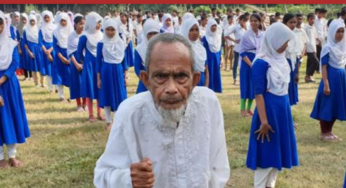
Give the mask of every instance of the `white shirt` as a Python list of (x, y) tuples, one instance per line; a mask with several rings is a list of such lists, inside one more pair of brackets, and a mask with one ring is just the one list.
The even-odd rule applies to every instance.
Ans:
[[(224, 36), (227, 36), (226, 33), (232, 31), (235, 26), (234, 24), (230, 25), (228, 23), (224, 30)], [(234, 44), (234, 42), (228, 39), (226, 39), (227, 46), (233, 46)], [(229, 35), (230, 37), (234, 39), (235, 37), (234, 33), (233, 33)]]
[(130, 172), (130, 164), (137, 163), (145, 157), (148, 157), (153, 163), (153, 168), (155, 179), (154, 188), (223, 188), (228, 180), (230, 175), (230, 171), (227, 153), (222, 110), (214, 92), (207, 88), (203, 87), (196, 87), (192, 93), (185, 114), (182, 118), (178, 127), (175, 123), (169, 125), (161, 123), (161, 117), (155, 107), (151, 93), (149, 91), (133, 96), (122, 103), (115, 115), (113, 125), (105, 151), (97, 162), (94, 172), (94, 183), (97, 188), (132, 188)]
[(315, 19), (315, 26), (317, 33), (317, 37), (322, 42), (322, 46), (324, 44), (326, 36), (327, 36), (327, 24), (325, 19), (324, 18), (318, 19), (319, 18)]
[(300, 54), (302, 54), (303, 51), (305, 46), (309, 41), (308, 37), (304, 29), (300, 28), (302, 29), (295, 28), (294, 30), (294, 34), (295, 32), (298, 38), (299, 44), (298, 42)]
[(172, 16), (172, 21), (171, 19), (172, 23), (173, 25), (174, 23), (174, 27), (178, 27), (179, 25), (179, 17), (177, 16), (173, 17), (175, 16)]
[[(229, 28), (231, 29), (224, 32), (225, 36), (230, 36), (232, 39), (231, 35), (232, 34), (234, 34), (235, 39), (234, 37), (233, 39), (235, 40), (239, 40), (240, 38), (240, 41), (243, 35), (246, 31), (247, 30), (243, 28), (238, 24), (234, 26), (235, 27)], [(241, 45), (240, 44), (241, 42), (237, 43), (235, 43), (234, 50), (234, 51), (239, 52), (240, 52)]]
[(205, 27), (201, 26), (199, 26), (199, 29), (201, 38), (203, 38), (205, 36), (206, 30), (206, 25)]
[(143, 28), (142, 24), (137, 22), (138, 21), (135, 21), (134, 26), (134, 30), (136, 30), (137, 34), (136, 38), (137, 37), (138, 39), (139, 35), (138, 37), (139, 33), (141, 33), (143, 29)]
[(316, 41), (317, 35), (316, 28), (313, 26), (308, 25), (310, 24), (306, 24), (304, 29), (308, 37), (307, 49), (306, 48), (307, 53), (316, 53)]
[(228, 16), (226, 15), (223, 19), (222, 25), (222, 29), (224, 30), (227, 29), (228, 25), (229, 25)]

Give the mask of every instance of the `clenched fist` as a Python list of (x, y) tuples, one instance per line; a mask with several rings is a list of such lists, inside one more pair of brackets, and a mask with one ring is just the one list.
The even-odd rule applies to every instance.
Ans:
[(154, 176), (152, 163), (150, 159), (148, 158), (144, 158), (143, 160), (138, 163), (136, 163), (132, 164), (130, 168), (131, 170), (131, 176), (133, 188), (152, 188), (154, 184)]

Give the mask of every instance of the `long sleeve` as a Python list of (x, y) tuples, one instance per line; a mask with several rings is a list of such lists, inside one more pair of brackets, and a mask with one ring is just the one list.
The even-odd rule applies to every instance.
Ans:
[(103, 43), (98, 43), (97, 45), (97, 49), (96, 64), (96, 71), (97, 73), (101, 73), (101, 69), (102, 65), (103, 57), (102, 51), (103, 47)]
[(57, 38), (56, 40), (55, 36), (53, 36), (53, 48), (56, 54), (60, 53), (59, 46), (58, 48), (57, 42)]
[[(128, 66), (127, 59), (125, 56), (124, 58), (121, 64), (122, 64), (123, 70), (125, 71), (126, 70), (127, 71), (128, 70)], [(126, 52), (125, 53), (126, 55)]]
[(16, 33), (16, 37), (18, 42), (19, 42), (21, 38), (20, 39), (20, 34), (17, 28)]
[(222, 110), (220, 105), (217, 99), (216, 98), (215, 106), (216, 118), (217, 118), (215, 122), (215, 130), (213, 127), (213, 131), (211, 135), (211, 154), (214, 154), (210, 157), (211, 165), (211, 178), (209, 184), (210, 184), (209, 188), (224, 188), (226, 184), (230, 177), (230, 169), (228, 157), (227, 153), (227, 149), (225, 136), (224, 125), (224, 120)]
[(83, 53), (85, 48), (86, 50), (87, 37), (85, 36), (81, 36), (78, 43), (77, 53), (77, 57), (75, 57), (78, 62), (82, 63), (82, 60), (84, 63), (84, 57)]
[(23, 36), (24, 44), (28, 45), (27, 41), (26, 32), (25, 30), (23, 33)]
[(138, 52), (135, 50), (134, 63), (135, 72), (138, 77), (140, 77), (140, 72), (145, 69), (142, 68), (144, 68), (142, 64), (142, 60)]
[(252, 79), (254, 87), (254, 94), (256, 95), (260, 95), (265, 93), (267, 89), (267, 83), (266, 77), (268, 68), (268, 64), (264, 61), (260, 59), (258, 59), (253, 63), (252, 72)]
[(15, 75), (15, 72), (19, 65), (19, 55), (17, 47), (16, 47), (12, 50), (14, 50), (12, 56), (12, 60), (11, 64), (8, 69), (7, 69), (5, 73), (6, 77), (10, 78)]
[(43, 44), (42, 38), (43, 40), (42, 30), (39, 30), (39, 34), (38, 39), (40, 48), (42, 46)]
[[(109, 136), (107, 145), (105, 150), (103, 154), (99, 159), (96, 164), (94, 172), (94, 185), (98, 188), (132, 188), (132, 183), (130, 173), (130, 165), (132, 164), (131, 155), (128, 149), (128, 144), (126, 140), (133, 135), (128, 135), (124, 129), (124, 125), (122, 125), (129, 121), (123, 121), (118, 111), (115, 116), (113, 126), (111, 132)], [(132, 126), (127, 124), (125, 126)]]

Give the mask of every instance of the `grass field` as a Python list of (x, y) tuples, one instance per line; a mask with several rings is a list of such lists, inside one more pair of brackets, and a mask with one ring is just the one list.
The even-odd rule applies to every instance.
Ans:
[[(76, 105), (74, 101), (69, 104), (65, 104), (58, 102), (57, 94), (49, 94), (46, 89), (33, 87), (33, 82), (21, 82), (22, 90), (32, 135), (28, 142), (18, 147), (18, 157), (25, 162), (25, 167), (18, 169), (0, 169), (0, 188), (30, 187), (39, 188), (72, 188), (79, 187), (84, 188), (93, 187), (93, 171), (96, 161), (103, 151), (108, 137), (104, 122), (91, 123), (87, 122), (87, 112), (80, 113), (76, 112)], [(319, 140), (319, 127), (318, 122), (309, 118), (316, 93), (318, 84), (306, 84), (301, 82), (299, 86), (300, 102), (293, 110), (295, 121), (299, 123), (297, 131), (297, 137), (300, 161), (300, 166), (291, 170), (284, 170), (279, 176), (277, 188), (342, 188), (346, 162), (346, 123), (337, 122), (334, 129), (336, 134), (344, 140), (338, 143), (324, 143)], [(226, 133), (231, 170), (231, 175), (228, 188), (252, 188), (253, 172), (245, 168), (245, 163), (248, 145), (248, 138), (251, 120), (250, 118), (241, 118), (239, 110), (239, 86), (231, 85), (232, 81), (231, 72), (222, 72), (224, 93), (218, 96), (224, 112)], [(130, 96), (134, 94), (136, 89), (138, 80), (131, 68), (130, 85), (127, 90)], [(301, 70), (301, 79), (305, 74)], [(69, 94), (65, 89), (66, 97)], [(321, 76), (316, 74), (316, 78)]]

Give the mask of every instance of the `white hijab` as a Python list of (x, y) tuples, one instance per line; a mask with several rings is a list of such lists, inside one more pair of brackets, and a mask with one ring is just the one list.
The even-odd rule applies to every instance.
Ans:
[(195, 65), (196, 70), (201, 71), (199, 72), (204, 72), (205, 68), (205, 63), (207, 59), (206, 49), (204, 47), (201, 43), (199, 39), (198, 39), (195, 41), (191, 41), (189, 38), (189, 32), (191, 28), (195, 25), (199, 28), (198, 25), (199, 25), (197, 20), (194, 18), (189, 18), (191, 19), (184, 20), (181, 27), (181, 32), (183, 36), (189, 40), (191, 44), (195, 54)]
[[(54, 20), (52, 12), (51, 12), (47, 10), (42, 12), (42, 23), (41, 28), (43, 39), (44, 41), (49, 43), (53, 42), (53, 33), (56, 27), (56, 26), (53, 22)], [(50, 22), (46, 23), (45, 19), (44, 18), (45, 16), (49, 16), (50, 18)]]
[[(205, 36), (207, 41), (208, 42), (210, 51), (214, 53), (219, 52), (221, 49), (221, 43), (222, 41), (221, 36), (217, 22), (213, 19), (209, 19), (207, 24), (207, 28)], [(214, 25), (218, 26), (217, 27), (217, 30), (214, 32), (211, 31), (211, 27)]]
[[(161, 28), (164, 32), (165, 33), (174, 33), (173, 20), (171, 14), (166, 13), (168, 14), (164, 14), (162, 18), (162, 28)], [(165, 24), (167, 19), (170, 19), (171, 21), (171, 26), (169, 27), (165, 26), (167, 25)]]
[(109, 19), (104, 22), (104, 27), (105, 31), (108, 27), (113, 27), (116, 31), (114, 36), (110, 39), (106, 34), (106, 32), (104, 32), (102, 41), (103, 43), (103, 47), (102, 52), (104, 61), (108, 63), (115, 64), (120, 64), (123, 60), (125, 55), (126, 43), (120, 38), (118, 30), (119, 26), (118, 25), (119, 23), (113, 19)]
[(182, 23), (186, 20), (191, 19), (196, 17), (192, 14), (193, 13), (187, 12), (183, 15), (182, 19)]
[[(71, 24), (70, 19), (67, 13), (60, 13), (56, 21), (57, 21), (57, 27), (54, 31), (54, 36), (57, 40), (57, 42), (58, 46), (62, 48), (67, 49), (68, 45), (68, 39), (69, 35), (73, 32), (73, 28)], [(62, 26), (60, 23), (61, 20), (65, 20), (67, 23), (67, 25), (66, 26)]]
[(12, 20), (10, 14), (5, 14), (5, 19), (7, 19), (3, 21), (6, 22), (7, 22), (6, 27), (4, 27), (6, 30), (7, 35), (10, 37), (11, 37), (11, 33), (10, 29)]
[(90, 53), (91, 53), (96, 57), (97, 44), (102, 40), (103, 36), (102, 32), (100, 30), (96, 30), (96, 27), (97, 23), (101, 21), (102, 23), (102, 18), (98, 13), (94, 12), (90, 12), (86, 17), (85, 30), (85, 35), (87, 38), (87, 44), (86, 46)]
[[(81, 35), (82, 34), (78, 35), (75, 30), (69, 35), (68, 42), (67, 52), (69, 56), (76, 51), (77, 51), (79, 39)], [(81, 14), (77, 14), (73, 17), (75, 18), (79, 17), (83, 17)]]
[(140, 56), (142, 60), (142, 64), (144, 67), (144, 63), (146, 59), (146, 53), (148, 44), (147, 35), (152, 32), (156, 32), (159, 33), (160, 31), (160, 27), (159, 23), (152, 19), (148, 19), (144, 24), (143, 29), (143, 39), (141, 43), (136, 47), (136, 50)]
[[(28, 23), (25, 30), (26, 32), (26, 36), (27, 40), (34, 43), (38, 43), (38, 36), (39, 30), (37, 24), (37, 20), (35, 15), (30, 15), (28, 21)], [(35, 21), (35, 25), (33, 27), (30, 23), (31, 20), (34, 20)]]
[[(325, 46), (323, 46), (321, 53), (321, 58), (325, 56), (325, 55), (329, 53), (329, 65), (333, 67), (338, 69), (345, 68), (346, 62), (346, 41), (345, 36), (342, 41), (337, 42), (335, 39), (335, 35), (336, 35), (338, 29), (343, 28), (345, 29), (345, 24), (342, 22), (335, 20), (333, 20), (329, 27), (327, 35), (327, 42)], [(322, 68), (322, 65), (319, 67)]]
[(269, 67), (267, 73), (267, 82), (268, 80), (267, 88), (269, 92), (275, 95), (282, 96), (287, 95), (288, 91), (288, 85), (290, 81), (290, 67), (285, 56), (285, 52), (280, 54), (276, 51), (284, 44), (294, 37), (294, 33), (285, 25), (279, 22), (273, 24), (269, 27), (265, 33), (259, 52), (254, 61), (255, 63), (257, 59), (262, 59), (268, 63)]
[[(0, 71), (7, 70), (10, 65), (12, 62), (12, 57), (14, 48), (16, 47), (18, 43), (10, 38), (8, 36), (5, 30), (3, 30), (1, 34), (0, 32)], [(5, 21), (5, 16), (1, 10), (0, 12), (0, 18), (3, 20), (4, 24), (5, 29), (7, 25)]]

